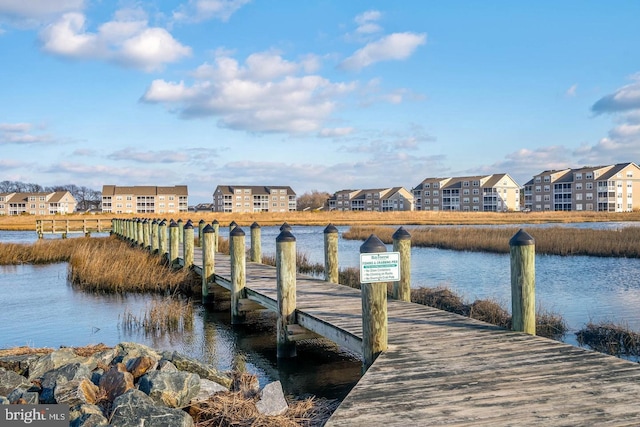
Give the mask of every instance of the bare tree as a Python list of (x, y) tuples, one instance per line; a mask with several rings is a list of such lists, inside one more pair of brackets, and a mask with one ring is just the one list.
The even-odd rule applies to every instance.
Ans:
[(328, 200), (331, 196), (331, 194), (327, 192), (321, 192), (317, 190), (312, 190), (311, 192), (307, 192), (303, 194), (297, 198), (297, 206), (298, 210), (314, 209), (325, 208), (328, 206)]

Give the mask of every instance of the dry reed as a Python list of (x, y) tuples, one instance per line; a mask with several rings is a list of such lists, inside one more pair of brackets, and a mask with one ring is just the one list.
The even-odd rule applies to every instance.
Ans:
[[(540, 254), (567, 255), (583, 255), (607, 257), (625, 257), (636, 258), (640, 257), (640, 248), (637, 243), (640, 239), (640, 227), (628, 227), (618, 230), (604, 230), (586, 229), (571, 227), (532, 227), (526, 230), (535, 240), (536, 252)], [(412, 247), (431, 247), (467, 251), (481, 251), (499, 253), (510, 253), (509, 241), (519, 229), (504, 227), (483, 228), (479, 227), (420, 227), (410, 230)], [(391, 243), (393, 234), (396, 230), (390, 227), (369, 227), (359, 226), (353, 227), (341, 236), (346, 239), (363, 240), (374, 234), (385, 243)]]
[(167, 298), (165, 299), (155, 299), (150, 302), (145, 309), (144, 314), (139, 317), (134, 314), (127, 308), (122, 316), (119, 316), (120, 327), (125, 331), (130, 333), (136, 331), (142, 330), (146, 336), (160, 336), (166, 333), (181, 333), (193, 330), (194, 318), (194, 309), (191, 300), (185, 300), (174, 298)]
[(580, 345), (585, 345), (597, 351), (621, 357), (622, 356), (634, 359), (640, 362), (640, 333), (633, 331), (626, 326), (613, 323), (613, 322), (606, 321), (599, 323), (594, 323), (590, 322), (581, 330), (576, 333), (577, 340)]

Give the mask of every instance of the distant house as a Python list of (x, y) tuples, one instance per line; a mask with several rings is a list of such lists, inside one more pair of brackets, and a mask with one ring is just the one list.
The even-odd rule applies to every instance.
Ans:
[(39, 215), (69, 214), (75, 211), (77, 204), (76, 199), (67, 191), (59, 191), (55, 192), (19, 193), (0, 193), (0, 215), (18, 215), (22, 214)]
[(548, 170), (536, 175), (524, 185), (525, 209), (533, 211), (594, 211), (617, 212), (630, 212), (640, 208), (640, 167), (632, 162), (572, 169)]
[(413, 189), (416, 210), (447, 211), (462, 211), (471, 212), (475, 211), (494, 212), (520, 211), (520, 188), (517, 182), (506, 173), (488, 175), (438, 178), (429, 178), (425, 179)]
[(329, 209), (343, 211), (376, 211), (380, 212), (395, 211), (410, 211), (414, 209), (414, 198), (411, 192), (402, 187), (393, 187), (391, 188), (351, 190), (341, 190), (335, 193), (328, 201)]
[(196, 212), (212, 212), (213, 210), (213, 204), (211, 203), (201, 203), (194, 206), (193, 207), (193, 211)]
[(188, 212), (188, 190), (186, 185), (179, 185), (171, 187), (149, 186), (126, 186), (104, 185), (102, 192), (102, 212), (119, 214), (124, 213), (132, 213), (136, 214), (147, 213), (169, 214), (171, 213)]
[(231, 185), (218, 185), (213, 194), (213, 212), (220, 212), (238, 213), (243, 212), (287, 212), (296, 211), (297, 207), (296, 193), (288, 186), (253, 186)]

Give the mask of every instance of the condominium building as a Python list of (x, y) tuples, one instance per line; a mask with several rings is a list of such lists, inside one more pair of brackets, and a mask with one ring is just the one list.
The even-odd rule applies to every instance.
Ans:
[(136, 214), (149, 213), (168, 214), (188, 211), (188, 190), (186, 185), (179, 185), (171, 187), (147, 186), (126, 186), (104, 185), (102, 192), (102, 212), (107, 213), (125, 214), (132, 213)]
[(328, 201), (329, 209), (343, 211), (376, 211), (380, 212), (395, 211), (409, 211), (414, 209), (414, 199), (412, 194), (403, 187), (392, 187), (394, 188), (350, 190), (341, 190), (335, 193)]
[(416, 210), (474, 211), (495, 212), (520, 211), (520, 188), (516, 181), (507, 174), (503, 173), (490, 175), (440, 178), (427, 178), (413, 189)]
[(77, 204), (76, 199), (67, 191), (59, 191), (55, 192), (19, 193), (16, 192), (8, 193), (0, 193), (0, 215), (18, 215), (22, 214), (41, 215), (67, 214), (75, 211)]
[(570, 169), (544, 171), (536, 175), (524, 185), (525, 208), (534, 211), (590, 211), (629, 212), (640, 208), (640, 167), (632, 162), (618, 164)]
[(283, 212), (296, 211), (297, 207), (296, 193), (288, 186), (253, 186), (231, 185), (218, 185), (213, 194), (213, 212), (220, 212), (238, 213), (245, 212)]

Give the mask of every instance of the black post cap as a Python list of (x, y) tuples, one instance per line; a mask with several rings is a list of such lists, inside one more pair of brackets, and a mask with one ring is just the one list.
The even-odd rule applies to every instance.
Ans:
[(331, 223), (327, 225), (324, 230), (324, 234), (337, 233), (338, 233), (338, 229), (332, 224)]
[(203, 229), (203, 233), (213, 233), (215, 232), (214, 228), (210, 225), (206, 225)]
[(236, 227), (232, 228), (234, 229), (230, 232), (229, 236), (233, 237), (238, 236), (245, 236), (245, 232), (243, 231), (241, 227), (236, 226)]
[(282, 242), (295, 242), (296, 240), (295, 236), (292, 234), (290, 230), (282, 230), (280, 234), (277, 236), (276, 241), (277, 243)]
[(250, 227), (252, 229), (261, 228), (259, 224), (257, 222), (253, 222)]
[(401, 226), (396, 231), (391, 237), (395, 240), (407, 240), (411, 239), (411, 236), (409, 232)]
[(367, 240), (360, 246), (360, 253), (375, 253), (386, 252), (387, 250), (385, 245), (375, 234), (371, 234)]
[(281, 226), (279, 230), (282, 231), (291, 231), (292, 229), (290, 225), (286, 222), (284, 222)]
[(524, 229), (520, 229), (509, 241), (509, 246), (518, 246), (535, 245), (535, 241), (533, 237), (527, 233)]

